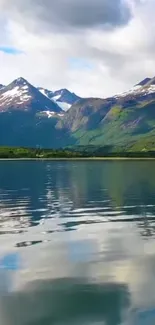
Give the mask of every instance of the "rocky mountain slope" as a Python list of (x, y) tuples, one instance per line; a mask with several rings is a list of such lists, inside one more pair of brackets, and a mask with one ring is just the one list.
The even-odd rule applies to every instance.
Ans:
[(79, 129), (83, 128), (87, 130), (98, 126), (101, 120), (102, 120), (116, 100), (112, 98), (105, 99), (95, 98), (86, 98), (78, 101), (74, 104), (72, 105), (71, 109), (67, 111), (63, 118), (58, 121), (57, 127), (61, 129), (62, 128), (67, 129), (73, 132)]

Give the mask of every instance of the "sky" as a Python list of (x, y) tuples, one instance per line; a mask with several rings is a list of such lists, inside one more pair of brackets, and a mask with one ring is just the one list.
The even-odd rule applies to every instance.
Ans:
[(0, 84), (8, 84), (14, 79), (22, 76), (35, 86), (41, 86), (53, 90), (63, 88), (67, 88), (81, 96), (86, 97), (92, 96), (97, 97), (107, 97), (127, 90), (146, 77), (153, 77), (155, 74), (155, 0), (25, 0), (0, 0)]

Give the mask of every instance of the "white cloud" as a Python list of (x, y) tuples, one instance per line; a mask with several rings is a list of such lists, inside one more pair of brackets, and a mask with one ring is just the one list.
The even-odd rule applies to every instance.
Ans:
[[(30, 16), (30, 1), (14, 1), (13, 6), (7, 1), (0, 0), (0, 25), (4, 26), (0, 30), (0, 45), (5, 45), (12, 46), (24, 52), (24, 53), (13, 55), (0, 53), (0, 68), (1, 74), (0, 83), (7, 84), (17, 77), (22, 76), (27, 79), (33, 84), (51, 89), (55, 89), (65, 87), (70, 89), (82, 96), (108, 96), (125, 90), (147, 76), (153, 76), (155, 73), (155, 50), (154, 39), (155, 25), (154, 20), (155, 4), (155, 0), (140, 1), (138, 0), (129, 1), (131, 8), (130, 16), (128, 11), (126, 22), (122, 19), (122, 14), (117, 10), (117, 19), (113, 20), (113, 15), (109, 12), (109, 24), (111, 24), (111, 28), (107, 30), (107, 22), (99, 25), (96, 20), (92, 19), (91, 12), (86, 22), (82, 21), (81, 25), (77, 27), (80, 23), (77, 16), (73, 22), (73, 17), (69, 17), (69, 12), (65, 18), (65, 24), (71, 28), (56, 28), (56, 22), (45, 24), (46, 13), (47, 8), (43, 8), (45, 12), (42, 18), (38, 12), (38, 7), (33, 6)], [(71, 64), (72, 60), (79, 62), (89, 62), (88, 66), (79, 68)], [(97, 6), (101, 5), (101, 1), (97, 1)], [(75, 6), (72, 7), (70, 11), (70, 15)], [(87, 6), (87, 0), (83, 1)], [(105, 6), (107, 1), (103, 1)]]

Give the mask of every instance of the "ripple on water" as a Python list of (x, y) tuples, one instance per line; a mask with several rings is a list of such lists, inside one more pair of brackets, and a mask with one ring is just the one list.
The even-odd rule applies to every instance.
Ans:
[[(155, 271), (155, 181), (154, 164), (150, 163), (106, 162), (21, 162), (5, 163), (0, 162), (0, 321), (0, 325), (39, 325), (38, 320), (42, 324), (68, 325), (73, 324), (95, 324), (114, 325), (129, 324), (132, 312), (135, 317), (136, 312), (150, 310), (155, 303), (155, 287), (154, 283)], [(20, 259), (20, 266), (10, 258), (13, 253)], [(131, 318), (138, 322), (140, 318)], [(125, 314), (127, 322), (123, 323)]]

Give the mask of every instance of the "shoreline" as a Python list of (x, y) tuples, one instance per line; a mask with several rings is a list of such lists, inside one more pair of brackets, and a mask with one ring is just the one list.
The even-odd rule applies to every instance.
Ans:
[(78, 157), (76, 158), (0, 158), (0, 161), (103, 161), (101, 160), (106, 161), (145, 161), (150, 160), (154, 161), (155, 159), (155, 157), (84, 157), (78, 158)]

